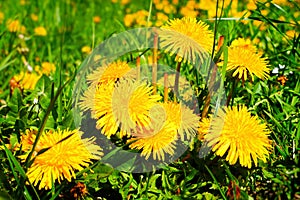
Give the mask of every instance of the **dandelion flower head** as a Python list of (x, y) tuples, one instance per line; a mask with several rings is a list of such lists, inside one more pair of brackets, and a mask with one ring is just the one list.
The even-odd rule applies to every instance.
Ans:
[(42, 134), (38, 142), (38, 146), (46, 150), (35, 156), (32, 164), (27, 171), (27, 175), (30, 182), (35, 186), (39, 185), (39, 189), (45, 188), (46, 189), (51, 189), (56, 180), (60, 184), (62, 180), (66, 179), (70, 182), (72, 178), (76, 178), (75, 173), (76, 170), (80, 171), (85, 167), (89, 166), (93, 159), (99, 159), (102, 154), (101, 149), (98, 145), (94, 144), (95, 138), (88, 138), (82, 139), (82, 133), (78, 130), (61, 130), (59, 129), (55, 131), (47, 131)]
[(263, 58), (262, 55), (256, 52), (256, 47), (251, 44), (249, 40), (242, 39), (238, 39), (233, 41), (231, 46), (228, 49), (228, 61), (226, 70), (229, 71), (233, 71), (233, 72), (232, 76), (241, 79), (246, 80), (249, 75), (252, 82), (254, 79), (254, 75), (261, 79), (268, 78), (270, 69), (267, 67), (269, 66), (267, 61), (266, 58)]
[(267, 128), (266, 123), (261, 123), (257, 116), (252, 116), (244, 105), (239, 107), (225, 108), (225, 111), (219, 110), (217, 116), (213, 118), (211, 122), (211, 126), (208, 132), (204, 137), (208, 144), (217, 155), (223, 157), (227, 151), (226, 160), (232, 165), (236, 163), (239, 159), (240, 166), (251, 168), (253, 160), (255, 166), (257, 166), (259, 159), (265, 162), (270, 151), (271, 147), (271, 142), (268, 136), (270, 132)]
[(153, 87), (140, 82), (128, 79), (121, 79), (116, 85), (112, 98), (112, 102), (113, 112), (118, 125), (120, 125), (121, 133), (129, 136), (131, 132), (136, 132), (136, 128), (139, 127), (140, 129), (143, 127), (149, 126), (150, 122), (149, 113), (150, 109), (161, 99), (161, 96), (152, 94), (153, 92)]
[(162, 26), (159, 32), (160, 41), (161, 48), (165, 50), (166, 52), (170, 52), (171, 55), (175, 54), (179, 55), (178, 60), (180, 63), (181, 61), (185, 62), (187, 61), (191, 63), (195, 63), (197, 59), (203, 59), (204, 54), (211, 52), (213, 44), (213, 32), (210, 30), (208, 25), (201, 21), (199, 21), (195, 18), (185, 17), (181, 19), (176, 19), (168, 21), (167, 25)]
[(123, 61), (115, 61), (117, 62), (110, 63), (110, 64), (106, 66), (102, 66), (97, 68), (96, 71), (89, 75), (88, 75), (87, 79), (92, 85), (99, 84), (109, 84), (110, 82), (114, 82), (118, 79), (123, 77), (132, 75), (132, 74), (128, 72), (132, 72), (136, 70), (131, 70), (131, 69), (127, 62)]

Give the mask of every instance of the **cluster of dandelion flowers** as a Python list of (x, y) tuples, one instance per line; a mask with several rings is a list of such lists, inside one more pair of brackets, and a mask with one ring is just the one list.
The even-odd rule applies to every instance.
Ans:
[(57, 180), (59, 184), (62, 180), (66, 179), (70, 182), (72, 178), (76, 178), (75, 174), (75, 170), (79, 171), (86, 167), (91, 163), (93, 159), (99, 159), (102, 154), (101, 149), (98, 145), (94, 144), (95, 138), (88, 138), (82, 139), (82, 133), (78, 130), (62, 130), (58, 129), (57, 131), (53, 131), (44, 132), (41, 136), (38, 142), (39, 147), (46, 150), (35, 156), (32, 164), (28, 170), (27, 175), (30, 182), (35, 186), (39, 185), (39, 189), (45, 188), (46, 189), (51, 189), (53, 184)]
[(153, 87), (141, 82), (128, 79), (121, 79), (116, 85), (113, 93), (112, 100), (112, 107), (113, 113), (118, 125), (120, 126), (120, 130), (121, 136), (126, 135), (131, 135), (132, 131), (134, 134), (137, 130), (137, 126), (140, 129), (144, 127), (149, 126), (150, 122), (149, 112), (152, 107), (160, 100), (161, 100), (161, 96), (153, 94)]
[(166, 111), (168, 123), (172, 123), (173, 125), (176, 129), (181, 140), (185, 139), (189, 140), (195, 136), (198, 128), (199, 117), (192, 110), (185, 106), (180, 103), (174, 102), (167, 102), (163, 104), (163, 106)]
[(205, 134), (204, 139), (208, 142), (208, 146), (212, 147), (212, 149), (217, 155), (223, 157), (227, 151), (226, 160), (232, 165), (236, 163), (238, 159), (241, 166), (251, 168), (252, 164), (252, 159), (256, 167), (259, 159), (265, 162), (270, 151), (271, 147), (271, 142), (269, 138), (268, 139), (269, 131), (265, 123), (261, 123), (257, 117), (250, 114), (245, 106), (241, 106), (239, 107), (225, 108), (224, 111), (220, 109), (217, 114), (213, 119), (212, 117), (211, 125), (209, 131)]
[[(177, 131), (173, 123), (168, 123), (166, 119), (167, 119), (166, 112), (163, 106), (158, 104), (151, 109), (151, 110), (149, 115), (151, 119), (151, 125), (141, 129), (137, 128), (137, 133), (133, 134), (134, 137), (128, 140), (129, 148), (134, 149), (141, 150), (141, 156), (145, 156), (145, 159), (149, 159), (151, 153), (154, 160), (160, 160), (165, 161), (165, 154), (173, 155), (176, 147), (176, 140), (178, 139), (177, 135)], [(162, 121), (157, 119), (160, 116), (164, 116)]]
[(127, 62), (121, 61), (115, 61), (117, 62), (113, 62), (108, 65), (101, 66), (96, 69), (93, 73), (87, 76), (87, 81), (89, 84), (88, 88), (84, 91), (83, 95), (81, 96), (79, 105), (82, 110), (84, 111), (91, 110), (93, 115), (94, 107), (94, 103), (96, 91), (100, 89), (99, 86), (107, 87), (107, 89), (103, 88), (106, 92), (112, 91), (115, 83), (118, 79), (125, 77), (129, 78), (133, 78), (135, 70), (131, 69)]
[(171, 55), (176, 54), (179, 62), (183, 61), (184, 62), (188, 61), (190, 63), (195, 63), (198, 58), (202, 60), (204, 55), (211, 52), (213, 45), (213, 32), (210, 30), (208, 25), (201, 21), (199, 21), (195, 18), (185, 17), (181, 19), (176, 19), (168, 21), (168, 24), (161, 27), (159, 31), (160, 45), (163, 50), (164, 48), (166, 52), (170, 52)]
[(135, 70), (132, 70), (128, 63), (124, 61), (119, 61), (113, 62), (111, 63), (106, 66), (101, 66), (96, 69), (92, 74), (88, 75), (87, 79), (90, 84), (91, 82), (91, 85), (102, 84), (106, 85), (107, 84), (111, 84), (109, 83), (114, 82), (120, 78), (124, 77), (129, 78), (134, 78), (135, 76)]
[(254, 75), (261, 79), (268, 78), (270, 69), (267, 67), (269, 66), (267, 61), (265, 57), (264, 59), (261, 54), (257, 52), (255, 46), (253, 46), (250, 42), (250, 40), (246, 40), (241, 38), (240, 39), (234, 40), (231, 45), (228, 49), (228, 61), (226, 70), (229, 71), (233, 71), (232, 77), (238, 77), (239, 79), (246, 80), (248, 76), (250, 76), (252, 82), (254, 79)]
[[(197, 116), (189, 109), (176, 102), (166, 102), (164, 103), (159, 103), (155, 106), (162, 109), (151, 109), (151, 111), (155, 113), (150, 113), (151, 123), (150, 128), (140, 129), (138, 134), (135, 134), (133, 138), (129, 140), (130, 143), (129, 148), (141, 150), (141, 155), (148, 159), (152, 153), (154, 160), (165, 160), (165, 155), (173, 156), (175, 154), (176, 146), (176, 142), (179, 138), (182, 140), (187, 139), (191, 139), (195, 134), (198, 128), (197, 124), (199, 120)], [(166, 116), (163, 121), (158, 116)]]

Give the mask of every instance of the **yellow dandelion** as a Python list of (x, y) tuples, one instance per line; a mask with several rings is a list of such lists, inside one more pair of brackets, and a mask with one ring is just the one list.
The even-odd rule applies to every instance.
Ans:
[(137, 127), (141, 129), (144, 127), (149, 126), (150, 122), (149, 113), (150, 109), (162, 98), (158, 95), (152, 95), (153, 91), (153, 87), (137, 81), (130, 80), (126, 79), (121, 79), (116, 85), (116, 87), (113, 93), (112, 100), (112, 105), (114, 117), (116, 119), (117, 123), (120, 127), (121, 131), (121, 137), (124, 135), (129, 135), (133, 132), (136, 132)]
[(187, 139), (188, 140), (195, 136), (198, 128), (199, 117), (195, 114), (194, 114), (192, 110), (185, 106), (181, 104), (174, 102), (167, 102), (163, 104), (164, 109), (166, 110), (167, 118), (168, 123), (173, 124), (173, 127), (177, 130), (181, 140)]
[(233, 71), (232, 77), (236, 77), (235, 76), (239, 78), (240, 79), (246, 80), (247, 77), (250, 76), (252, 81), (254, 80), (254, 75), (261, 79), (268, 78), (270, 69), (267, 67), (269, 66), (267, 61), (266, 58), (263, 58), (260, 53), (256, 53), (256, 48), (251, 44), (250, 44), (248, 40), (241, 39), (237, 39), (239, 40), (233, 41), (233, 45), (231, 45), (228, 49), (228, 62), (226, 70), (229, 71)]
[(92, 112), (92, 118), (97, 119), (96, 126), (97, 129), (101, 129), (101, 133), (105, 135), (109, 138), (117, 133), (118, 129), (119, 128), (115, 117), (114, 116), (112, 106), (112, 96), (114, 88), (114, 84), (112, 83), (111, 83), (107, 85), (98, 85), (97, 84), (96, 89), (93, 100), (92, 98), (90, 104), (93, 105)]
[[(155, 134), (153, 134), (151, 130), (148, 137), (136, 138), (129, 139), (128, 142), (130, 143), (129, 148), (133, 149), (142, 150), (141, 155), (145, 157), (147, 159), (149, 159), (150, 155), (152, 154), (154, 160), (160, 160), (164, 161), (165, 159), (165, 154), (169, 154), (170, 156), (174, 155), (175, 145), (177, 138), (177, 133), (173, 126), (172, 125), (166, 123), (161, 130), (160, 130)], [(146, 135), (145, 131), (143, 131), (143, 135)]]
[(93, 18), (93, 22), (96, 23), (100, 23), (101, 19), (99, 16), (94, 16)]
[[(26, 154), (20, 155), (19, 158), (20, 158), (24, 161), (25, 161), (28, 155), (29, 151), (33, 150), (32, 149), (32, 147), (36, 139), (36, 134), (37, 136), (38, 131), (34, 129), (26, 129), (25, 134), (24, 132), (21, 136), (21, 143), (20, 141), (21, 147), (19, 144), (18, 146), (22, 148), (20, 149), (24, 152), (26, 152)], [(44, 148), (48, 147), (46, 142), (42, 140), (39, 140), (37, 144), (32, 155), (32, 157), (35, 157), (38, 153), (38, 152)]]
[(179, 61), (183, 60), (183, 62), (187, 62), (186, 61), (194, 63), (198, 59), (202, 60), (204, 54), (211, 51), (213, 43), (213, 33), (205, 23), (201, 21), (197, 21), (196, 18), (185, 17), (181, 19), (176, 19), (168, 21), (167, 25), (161, 27), (161, 29), (159, 32), (160, 42), (161, 48), (170, 53), (171, 55), (176, 54), (180, 57)]
[(40, 26), (38, 27), (37, 27), (34, 29), (35, 35), (40, 36), (46, 36), (47, 35), (47, 31), (44, 27)]
[(92, 51), (91, 47), (87, 46), (83, 46), (81, 49), (81, 52), (85, 54), (88, 54), (92, 52)]
[(168, 123), (166, 119), (167, 118), (165, 109), (161, 104), (157, 104), (151, 108), (149, 116), (151, 120), (151, 125), (148, 127), (144, 127), (141, 129), (137, 129), (137, 133), (133, 134), (134, 137), (128, 140), (129, 148), (134, 149), (141, 150), (141, 155), (148, 159), (152, 153), (153, 160), (160, 160), (165, 161), (165, 154), (170, 156), (174, 155), (176, 147), (177, 135), (177, 131), (173, 123)]
[(48, 75), (50, 75), (50, 73), (55, 71), (56, 68), (54, 64), (49, 62), (43, 62), (41, 65), (42, 69), (42, 73)]
[(124, 23), (126, 27), (128, 27), (132, 26), (135, 20), (135, 16), (132, 14), (126, 14), (124, 17)]
[(20, 5), (24, 5), (28, 3), (26, 0), (20, 0)]
[(38, 16), (37, 15), (32, 13), (30, 16), (33, 21), (38, 21)]
[(131, 2), (129, 1), (131, 0), (121, 0), (121, 5), (125, 5)]
[(170, 14), (176, 12), (176, 7), (172, 5), (167, 5), (163, 7), (163, 10), (166, 14)]
[(112, 63), (107, 66), (104, 66), (97, 68), (95, 72), (91, 74), (87, 77), (88, 83), (89, 81), (92, 85), (99, 84), (109, 84), (110, 82), (114, 82), (118, 79), (126, 76), (134, 77), (132, 76), (136, 70), (131, 70), (130, 66), (126, 63), (128, 62), (121, 61), (117, 61)]
[(241, 166), (251, 168), (253, 159), (253, 162), (256, 167), (259, 159), (266, 163), (267, 157), (271, 148), (271, 142), (268, 137), (270, 132), (267, 128), (266, 123), (261, 123), (257, 116), (252, 116), (245, 106), (241, 106), (239, 107), (225, 108), (225, 111), (220, 110), (217, 115), (217, 116), (213, 118), (211, 123), (211, 127), (209, 131), (204, 137), (208, 142), (208, 146), (211, 146), (213, 151), (219, 156), (223, 156), (227, 152), (226, 160), (229, 161), (229, 164), (234, 165), (238, 159)]
[(51, 131), (43, 133), (38, 143), (43, 144), (43, 148), (48, 148), (46, 151), (40, 154), (35, 157), (32, 164), (27, 172), (27, 176), (30, 182), (35, 186), (39, 185), (39, 189), (51, 189), (53, 185), (57, 180), (60, 184), (62, 180), (66, 179), (70, 182), (72, 178), (76, 178), (75, 173), (76, 170), (80, 171), (89, 165), (92, 161), (92, 159), (99, 159), (102, 154), (99, 146), (94, 144), (95, 138), (87, 138), (83, 139), (81, 138), (83, 133), (77, 130), (58, 130), (53, 132)]
[(172, 0), (172, 2), (175, 6), (176, 5), (179, 3), (179, 0)]
[(0, 23), (1, 25), (4, 19), (4, 13), (0, 11)]
[(257, 9), (256, 2), (255, 0), (252, 0), (248, 2), (247, 5), (247, 10), (256, 10)]
[(41, 76), (34, 73), (29, 72), (27, 71), (26, 73), (22, 72), (19, 74), (14, 76), (14, 78), (16, 81), (16, 82), (20, 83), (21, 86), (25, 89), (30, 90), (34, 89), (37, 82), (40, 78)]
[(286, 30), (286, 35), (290, 38), (295, 38), (293, 37), (297, 38), (297, 36), (298, 32), (294, 30), (288, 30), (287, 32)]
[(188, 8), (190, 7), (185, 6), (183, 7), (181, 7), (180, 12), (180, 14), (184, 16), (185, 17), (197, 17), (199, 13), (199, 12), (194, 10), (194, 8), (192, 9)]
[(201, 141), (205, 140), (204, 139), (204, 135), (205, 137), (206, 133), (207, 135), (210, 127), (211, 122), (211, 118), (203, 118), (199, 123), (198, 134), (198, 139)]
[(11, 32), (19, 32), (21, 30), (22, 26), (19, 20), (8, 20), (7, 27), (10, 33)]
[(21, 135), (21, 141), (22, 147), (22, 151), (26, 151), (31, 150), (32, 146), (33, 145), (36, 138), (37, 130), (26, 129), (25, 133)]
[[(80, 98), (79, 107), (80, 107), (82, 111), (86, 111), (88, 110), (92, 111), (94, 107), (94, 103), (96, 91), (96, 85), (92, 85), (90, 86), (85, 90), (83, 94)], [(92, 116), (94, 116), (94, 112), (92, 112)]]

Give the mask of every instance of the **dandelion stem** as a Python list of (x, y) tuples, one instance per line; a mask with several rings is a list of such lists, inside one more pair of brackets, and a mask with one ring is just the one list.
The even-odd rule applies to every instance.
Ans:
[(201, 116), (201, 118), (205, 118), (207, 116), (210, 103), (211, 99), (212, 91), (213, 86), (216, 80), (216, 77), (218, 69), (216, 64), (215, 65), (214, 63), (213, 70), (210, 80), (208, 88), (209, 93), (208, 94), (205, 100), (204, 106)]
[(174, 92), (176, 95), (177, 98), (179, 95), (178, 90), (179, 92), (179, 79), (180, 73), (181, 63), (180, 61), (177, 63), (176, 72), (174, 87)]
[(136, 64), (137, 70), (136, 68), (137, 76), (136, 74), (137, 77), (136, 78), (138, 82), (140, 79), (140, 57), (138, 56), (136, 60)]
[(153, 94), (156, 94), (157, 90), (157, 62), (158, 45), (158, 34), (155, 33), (154, 38), (154, 42), (153, 40), (154, 45), (153, 50), (153, 56), (152, 73), (152, 80), (153, 90)]
[(232, 85), (231, 90), (229, 94), (226, 102), (226, 106), (229, 106), (231, 100), (231, 104), (233, 104), (234, 96), (234, 92), (238, 82), (238, 79), (235, 79), (232, 83)]
[(168, 75), (166, 72), (164, 75), (164, 102), (168, 102)]

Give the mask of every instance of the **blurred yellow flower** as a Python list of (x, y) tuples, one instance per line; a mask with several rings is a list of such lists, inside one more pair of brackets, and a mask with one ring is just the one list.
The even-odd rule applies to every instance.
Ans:
[(267, 16), (269, 12), (268, 10), (264, 9), (265, 10), (261, 10), (261, 14), (264, 16)]
[(295, 30), (288, 30), (287, 32), (286, 30), (286, 35), (291, 38), (297, 37), (297, 33), (300, 33), (295, 31)]
[(55, 71), (56, 69), (55, 65), (53, 63), (47, 62), (43, 62), (41, 66), (42, 66), (42, 73), (48, 75), (50, 75), (50, 73)]
[(253, 25), (259, 28), (260, 31), (266, 30), (267, 27), (265, 23), (261, 21), (257, 20), (253, 20)]
[(88, 138), (82, 139), (83, 133), (77, 130), (62, 130), (58, 129), (57, 131), (47, 131), (42, 134), (37, 144), (41, 149), (45, 149), (45, 151), (35, 156), (32, 164), (29, 168), (27, 172), (27, 176), (30, 182), (35, 186), (39, 185), (39, 189), (51, 189), (56, 180), (60, 183), (65, 179), (70, 182), (72, 178), (76, 178), (75, 173), (76, 170), (80, 171), (86, 167), (91, 163), (93, 159), (99, 159), (102, 154), (101, 149), (98, 145), (94, 144), (95, 142), (95, 138)]
[(100, 23), (101, 19), (99, 16), (94, 16), (93, 18), (93, 22), (96, 23)]
[(190, 7), (183, 6), (185, 7), (181, 7), (180, 12), (180, 14), (184, 16), (185, 17), (193, 17), (193, 18), (198, 16), (199, 12), (193, 9), (188, 8)]
[(163, 7), (163, 11), (167, 14), (175, 13), (176, 11), (176, 10), (175, 6), (171, 5), (168, 5)]
[[(267, 126), (265, 123), (261, 123), (257, 116), (252, 116), (245, 106), (241, 106), (239, 107), (225, 108), (224, 111), (220, 109), (217, 114), (217, 116), (212, 119), (210, 128), (204, 137), (208, 144), (217, 155), (223, 157), (227, 151), (226, 159), (230, 165), (234, 165), (238, 159), (241, 166), (251, 168), (252, 166), (252, 160), (256, 167), (259, 159), (265, 162), (270, 152), (268, 151), (272, 148), (270, 138), (269, 140), (268, 136), (270, 132), (267, 128)], [(207, 125), (204, 125), (204, 128), (207, 128)]]
[(247, 5), (247, 9), (250, 10), (256, 10), (257, 8), (256, 4), (256, 0), (251, 0), (249, 1), (248, 1)]
[(157, 20), (167, 21), (168, 20), (168, 16), (165, 14), (161, 12), (157, 12), (156, 16), (157, 18)]
[(157, 12), (156, 16), (156, 20), (155, 25), (159, 27), (163, 25), (164, 23), (168, 21), (168, 16), (161, 12)]
[(270, 69), (268, 67), (268, 63), (266, 59), (261, 57), (262, 55), (256, 51), (256, 47), (251, 44), (250, 40), (246, 40), (244, 39), (240, 38), (233, 41), (231, 46), (228, 49), (228, 61), (226, 70), (229, 71), (233, 71), (232, 77), (236, 77), (235, 76), (239, 79), (246, 80), (249, 76), (250, 80), (254, 81), (254, 75), (261, 79), (268, 78)]
[(128, 2), (129, 4), (131, 0), (121, 0), (121, 4), (124, 5), (128, 4)]
[(148, 11), (144, 10), (140, 10), (135, 13), (130, 14), (126, 14), (124, 17), (124, 23), (126, 27), (130, 27), (136, 24), (142, 26), (147, 26), (145, 25), (151, 26), (147, 24), (147, 21)]
[(124, 23), (126, 27), (128, 27), (132, 26), (135, 20), (135, 18), (133, 14), (126, 14), (124, 17)]
[(172, 2), (175, 6), (176, 5), (179, 3), (179, 0), (172, 0)]
[(21, 86), (25, 89), (29, 90), (33, 90), (34, 89), (37, 82), (41, 76), (42, 75), (38, 75), (34, 73), (32, 73), (27, 71), (26, 73), (22, 72), (19, 74), (14, 76), (14, 79), (18, 82), (19, 82)]
[(45, 28), (41, 26), (37, 27), (34, 29), (35, 35), (40, 36), (46, 36), (47, 34), (47, 32)]
[(38, 21), (38, 16), (36, 14), (32, 14), (30, 15), (32, 20), (34, 21)]
[(4, 13), (0, 11), (0, 23), (1, 25), (4, 19)]
[(211, 52), (213, 44), (213, 32), (208, 29), (208, 25), (201, 21), (197, 21), (196, 18), (185, 17), (181, 19), (176, 19), (168, 21), (167, 25), (161, 27), (159, 31), (160, 45), (166, 52), (170, 52), (172, 56), (175, 52), (179, 57), (179, 61), (183, 60), (183, 62), (195, 63), (198, 59), (202, 60), (204, 54)]
[(22, 26), (19, 20), (8, 20), (7, 25), (8, 30), (11, 32), (18, 32), (25, 33), (26, 29), (23, 25)]
[(28, 2), (26, 0), (20, 0), (20, 5), (24, 5)]
[(81, 52), (87, 54), (91, 53), (92, 51), (91, 47), (87, 46), (83, 46), (81, 49)]
[[(224, 2), (224, 9), (229, 8), (228, 9), (228, 16), (226, 17), (237, 17), (238, 9), (238, 1), (226, 0), (223, 1), (219, 3), (218, 11), (217, 16), (220, 17), (221, 17), (221, 9)], [(209, 18), (214, 18), (216, 15), (216, 0), (207, 0), (205, 1), (200, 1), (200, 3), (198, 5), (198, 9), (207, 11), (208, 17)], [(227, 7), (231, 6), (230, 7), (230, 8)], [(224, 11), (223, 9), (223, 13), (224, 13)]]

